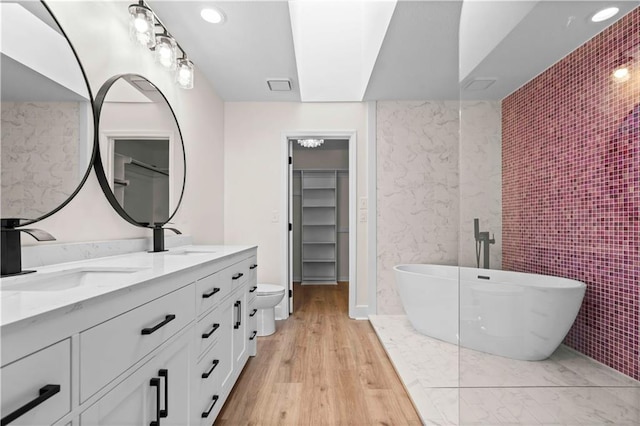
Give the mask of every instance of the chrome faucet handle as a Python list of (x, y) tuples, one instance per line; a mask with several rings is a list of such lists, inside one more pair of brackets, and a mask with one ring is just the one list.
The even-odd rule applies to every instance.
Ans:
[(17, 231), (21, 231), (27, 233), (38, 241), (53, 241), (57, 240), (50, 234), (45, 231), (38, 229), (31, 228), (29, 229), (25, 228), (19, 229), (21, 228), (16, 228)]

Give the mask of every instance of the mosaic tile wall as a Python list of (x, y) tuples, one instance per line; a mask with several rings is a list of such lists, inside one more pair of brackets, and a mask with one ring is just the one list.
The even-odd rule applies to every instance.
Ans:
[[(640, 379), (639, 354), (640, 264), (640, 9), (639, 7), (536, 78), (503, 100), (503, 269), (555, 275), (581, 280), (588, 285), (581, 312), (564, 343), (634, 378)], [(615, 82), (611, 74), (620, 61), (632, 64), (630, 78), (623, 82)]]

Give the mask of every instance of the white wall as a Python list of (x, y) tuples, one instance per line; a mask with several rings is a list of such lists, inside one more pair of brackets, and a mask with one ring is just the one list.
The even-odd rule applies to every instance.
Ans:
[[(116, 74), (135, 73), (143, 75), (157, 86), (165, 95), (173, 107), (180, 125), (184, 141), (187, 160), (186, 188), (182, 206), (173, 221), (175, 226), (187, 234), (193, 235), (195, 243), (221, 243), (223, 239), (223, 127), (224, 104), (198, 71), (195, 77), (195, 88), (189, 91), (177, 88), (173, 82), (173, 76), (155, 64), (151, 52), (133, 44), (128, 35), (128, 18), (127, 3), (96, 0), (89, 2), (47, 1), (49, 6), (72, 42), (83, 65), (94, 97), (104, 81)], [(73, 201), (58, 213), (35, 225), (55, 235), (59, 242), (105, 240), (150, 236), (150, 231), (129, 225), (113, 211), (102, 193), (93, 171), (85, 185)], [(33, 244), (29, 237), (23, 239), (24, 244)]]
[[(282, 221), (286, 221), (287, 212), (281, 211), (282, 183), (282, 132), (355, 130), (357, 134), (357, 197), (367, 197), (367, 103), (277, 103), (231, 102), (225, 104), (225, 244), (258, 244), (258, 282), (282, 283), (286, 278), (286, 271), (282, 271), (282, 250), (285, 243), (282, 233)], [(357, 289), (356, 305), (367, 305), (367, 230), (365, 222), (357, 222)]]

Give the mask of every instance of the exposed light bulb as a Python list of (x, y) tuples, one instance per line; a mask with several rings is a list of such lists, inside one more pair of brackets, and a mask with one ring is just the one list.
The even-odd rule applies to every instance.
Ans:
[(193, 64), (190, 60), (186, 59), (181, 59), (178, 63), (177, 67), (176, 78), (176, 82), (181, 88), (188, 89), (192, 89), (194, 81), (194, 68)]
[(137, 32), (142, 33), (146, 32), (148, 30), (149, 26), (144, 16), (138, 15), (134, 20), (134, 25)]
[(155, 50), (156, 58), (157, 62), (161, 64), (164, 68), (174, 69), (176, 64), (177, 44), (173, 38), (167, 35), (160, 35), (156, 37), (156, 45)]
[(131, 38), (147, 48), (152, 49), (156, 44), (154, 28), (154, 16), (152, 11), (144, 5), (139, 5), (135, 4), (129, 6), (130, 20), (130, 34)]
[(606, 20), (609, 19), (614, 16), (619, 12), (619, 8), (615, 7), (611, 7), (600, 10), (591, 17), (591, 21), (594, 22), (601, 22)]

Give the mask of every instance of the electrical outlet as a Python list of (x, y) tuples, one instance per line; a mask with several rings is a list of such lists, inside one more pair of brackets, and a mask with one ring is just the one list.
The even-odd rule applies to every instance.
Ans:
[(359, 212), (359, 222), (367, 222), (367, 210), (363, 210)]
[(365, 197), (360, 197), (359, 202), (359, 208), (362, 209), (367, 209), (367, 198)]

